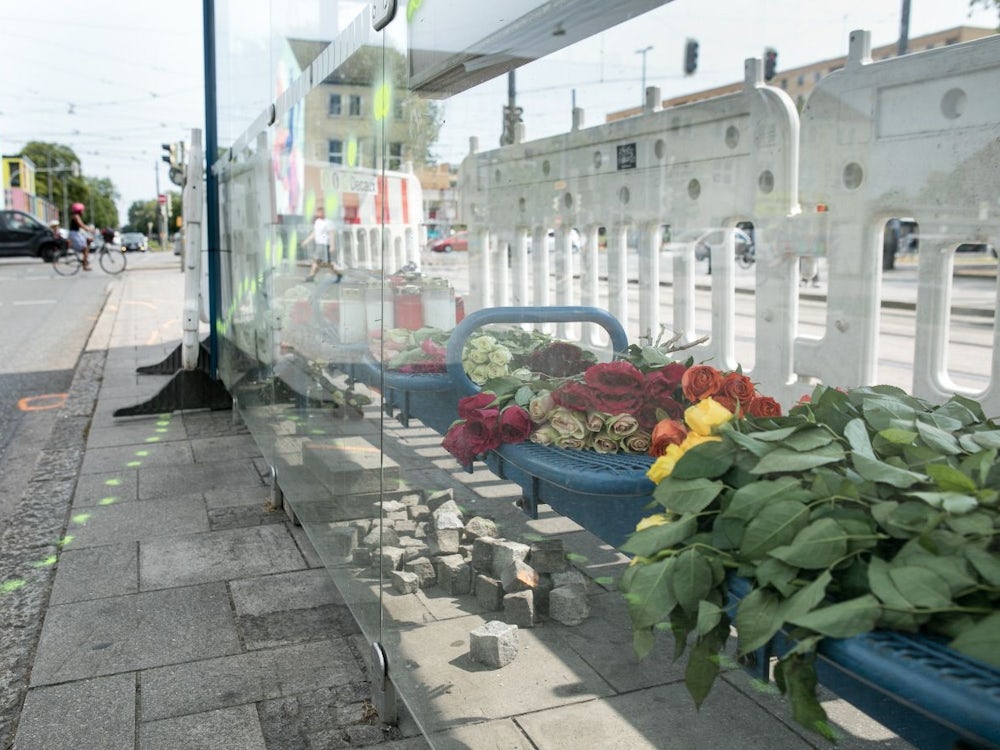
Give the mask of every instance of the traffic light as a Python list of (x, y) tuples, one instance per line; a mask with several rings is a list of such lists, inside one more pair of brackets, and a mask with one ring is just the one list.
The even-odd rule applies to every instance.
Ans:
[(697, 40), (688, 38), (686, 42), (685, 53), (684, 68), (685, 74), (690, 75), (695, 73), (697, 67), (699, 44)]
[(176, 149), (176, 144), (162, 143), (161, 147), (165, 153), (160, 156), (165, 163), (172, 165), (175, 163)]
[(764, 81), (770, 81), (775, 77), (777, 57), (778, 53), (774, 48), (765, 48), (764, 59)]

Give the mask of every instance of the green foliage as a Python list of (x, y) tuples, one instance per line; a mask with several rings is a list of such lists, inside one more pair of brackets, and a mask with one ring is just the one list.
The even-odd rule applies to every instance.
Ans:
[(26, 144), (20, 152), (31, 160), (39, 171), (36, 178), (36, 191), (39, 196), (51, 201), (59, 210), (62, 223), (66, 226), (69, 218), (62, 215), (64, 206), (80, 201), (86, 205), (85, 220), (99, 227), (118, 227), (118, 218), (116, 202), (119, 196), (112, 181), (106, 178), (95, 178), (83, 176), (80, 171), (80, 161), (72, 148), (61, 144), (32, 141)]
[[(636, 558), (619, 583), (628, 604), (637, 651), (642, 655), (655, 647), (655, 631), (669, 629), (674, 633), (677, 655), (688, 653), (685, 682), (697, 705), (706, 697), (716, 676), (730, 622), (736, 626), (740, 655), (756, 651), (784, 629), (796, 642), (775, 670), (778, 687), (788, 695), (795, 719), (829, 739), (834, 735), (816, 695), (815, 649), (823, 637), (847, 638), (879, 628), (926, 632), (946, 638), (953, 649), (1000, 667), (1000, 551), (997, 529), (1000, 524), (1000, 432), (975, 403), (958, 396), (936, 407), (888, 386), (842, 391), (821, 387), (786, 418), (733, 421), (723, 429), (721, 442), (700, 445), (687, 452), (653, 494), (663, 511), (652, 524), (633, 534), (621, 549)], [(751, 589), (735, 606), (724, 606), (731, 576), (744, 577)]]

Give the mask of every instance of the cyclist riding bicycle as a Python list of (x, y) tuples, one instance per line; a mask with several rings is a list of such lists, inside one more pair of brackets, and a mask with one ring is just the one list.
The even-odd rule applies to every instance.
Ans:
[(95, 228), (84, 221), (82, 215), (85, 210), (85, 205), (81, 203), (72, 203), (71, 210), (69, 240), (70, 247), (82, 254), (83, 270), (88, 271), (92, 269), (89, 263), (89, 249), (90, 235), (95, 232)]

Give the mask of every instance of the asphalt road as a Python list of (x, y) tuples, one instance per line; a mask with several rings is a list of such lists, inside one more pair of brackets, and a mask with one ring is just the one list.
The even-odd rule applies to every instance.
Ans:
[(65, 278), (56, 275), (49, 266), (36, 259), (13, 258), (0, 261), (0, 439), (0, 532), (22, 496), (39, 452), (48, 440), (71, 381), (76, 364), (107, 297), (110, 285), (119, 281), (98, 271)]

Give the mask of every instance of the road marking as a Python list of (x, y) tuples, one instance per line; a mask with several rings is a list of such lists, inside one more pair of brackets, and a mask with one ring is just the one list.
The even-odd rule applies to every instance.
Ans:
[(18, 401), (18, 408), (22, 411), (26, 412), (47, 410), (57, 408), (61, 408), (65, 403), (67, 397), (67, 393), (57, 393), (55, 394), (46, 394), (23, 398)]
[(12, 302), (13, 305), (18, 306), (30, 305), (49, 304), (56, 304), (58, 301), (54, 299), (43, 299), (39, 300), (16, 300)]

